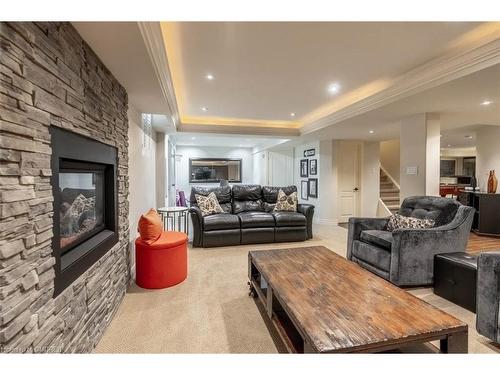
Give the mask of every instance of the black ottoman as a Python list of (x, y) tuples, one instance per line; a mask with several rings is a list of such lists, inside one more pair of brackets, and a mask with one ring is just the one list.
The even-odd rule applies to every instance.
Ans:
[(476, 296), (477, 274), (477, 255), (471, 255), (464, 252), (454, 252), (456, 253), (437, 254), (434, 259), (434, 293), (472, 312), (476, 313)]

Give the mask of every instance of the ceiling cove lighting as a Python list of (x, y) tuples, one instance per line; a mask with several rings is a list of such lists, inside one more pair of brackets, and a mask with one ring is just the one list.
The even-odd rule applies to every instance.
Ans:
[(208, 108), (207, 107), (203, 107), (200, 109), (204, 112), (207, 112), (208, 110)]
[(214, 75), (209, 73), (209, 74), (206, 75), (206, 79), (210, 81), (211, 81), (215, 79)]
[(488, 100), (484, 100), (480, 105), (484, 106), (488, 106), (488, 105), (492, 104), (492, 102)]
[(328, 87), (327, 89), (329, 93), (333, 95), (338, 93), (340, 89), (340, 85), (337, 83), (331, 83)]

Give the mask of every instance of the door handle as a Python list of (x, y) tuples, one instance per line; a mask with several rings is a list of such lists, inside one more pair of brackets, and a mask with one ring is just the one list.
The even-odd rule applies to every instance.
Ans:
[(353, 190), (354, 192), (358, 192), (359, 190), (356, 186)]

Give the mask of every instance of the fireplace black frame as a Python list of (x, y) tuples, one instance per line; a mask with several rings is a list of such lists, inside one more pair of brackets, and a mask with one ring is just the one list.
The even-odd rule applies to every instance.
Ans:
[[(118, 188), (117, 184), (118, 168), (117, 148), (113, 147), (76, 133), (71, 132), (51, 125), (49, 130), (51, 135), (52, 152), (51, 163), (52, 173), (51, 182), (54, 200), (53, 229), (54, 234), (52, 242), (53, 255), (56, 259), (55, 270), (55, 282), (54, 297), (58, 295), (95, 263), (118, 242)], [(68, 165), (83, 170), (92, 170), (99, 169), (104, 171), (104, 227), (98, 232), (63, 253), (60, 246), (60, 212), (61, 198), (59, 192), (59, 171)]]

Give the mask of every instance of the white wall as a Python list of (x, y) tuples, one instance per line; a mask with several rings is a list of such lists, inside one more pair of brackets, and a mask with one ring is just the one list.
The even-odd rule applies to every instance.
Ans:
[(254, 158), (252, 148), (211, 147), (199, 146), (176, 146), (176, 184), (178, 189), (184, 191), (186, 195), (186, 199), (189, 199), (191, 188), (192, 185), (201, 186), (217, 186), (219, 183), (203, 183), (189, 184), (189, 158), (227, 158), (242, 159), (242, 184), (254, 184), (254, 170), (253, 166)]
[[(294, 152), (294, 180), (298, 190), (299, 203), (313, 204), (315, 208), (314, 222), (324, 224), (336, 224), (337, 220), (337, 209), (336, 205), (337, 189), (337, 174), (336, 170), (334, 146), (335, 142), (331, 140), (324, 141), (315, 141), (295, 147)], [(307, 200), (301, 200), (301, 182), (311, 178), (318, 178), (318, 198), (310, 198)], [(317, 159), (317, 175), (310, 175), (306, 178), (300, 176), (300, 161), (303, 159)], [(315, 156), (304, 158), (303, 151), (309, 149), (315, 149)]]
[(364, 142), (362, 147), (361, 168), (361, 182), (360, 186), (361, 198), (360, 214), (364, 217), (377, 217), (378, 202), (380, 197), (380, 146), (379, 142)]
[(476, 150), (477, 155), (476, 158), (476, 176), (478, 180), (478, 185), (482, 191), (487, 191), (487, 183), (490, 170), (494, 170), (498, 179), (500, 179), (500, 149), (499, 145), (500, 137), (500, 126), (483, 126), (477, 131)]
[(380, 162), (383, 167), (398, 184), (400, 183), (400, 176), (401, 172), (400, 167), (400, 141), (401, 140), (397, 139), (380, 142)]
[(128, 114), (129, 128), (128, 133), (129, 181), (129, 219), (131, 250), (131, 266), (135, 263), (134, 241), (137, 236), (137, 226), (140, 216), (148, 210), (156, 207), (155, 190), (156, 181), (155, 174), (155, 150), (156, 146), (155, 133), (148, 137), (149, 141), (146, 148), (143, 147), (144, 139), (144, 133), (141, 124), (141, 114), (137, 112), (134, 108), (129, 107)]
[(262, 151), (253, 154), (253, 182), (256, 184), (265, 185), (269, 185), (268, 174), (268, 156), (269, 156), (267, 151)]

